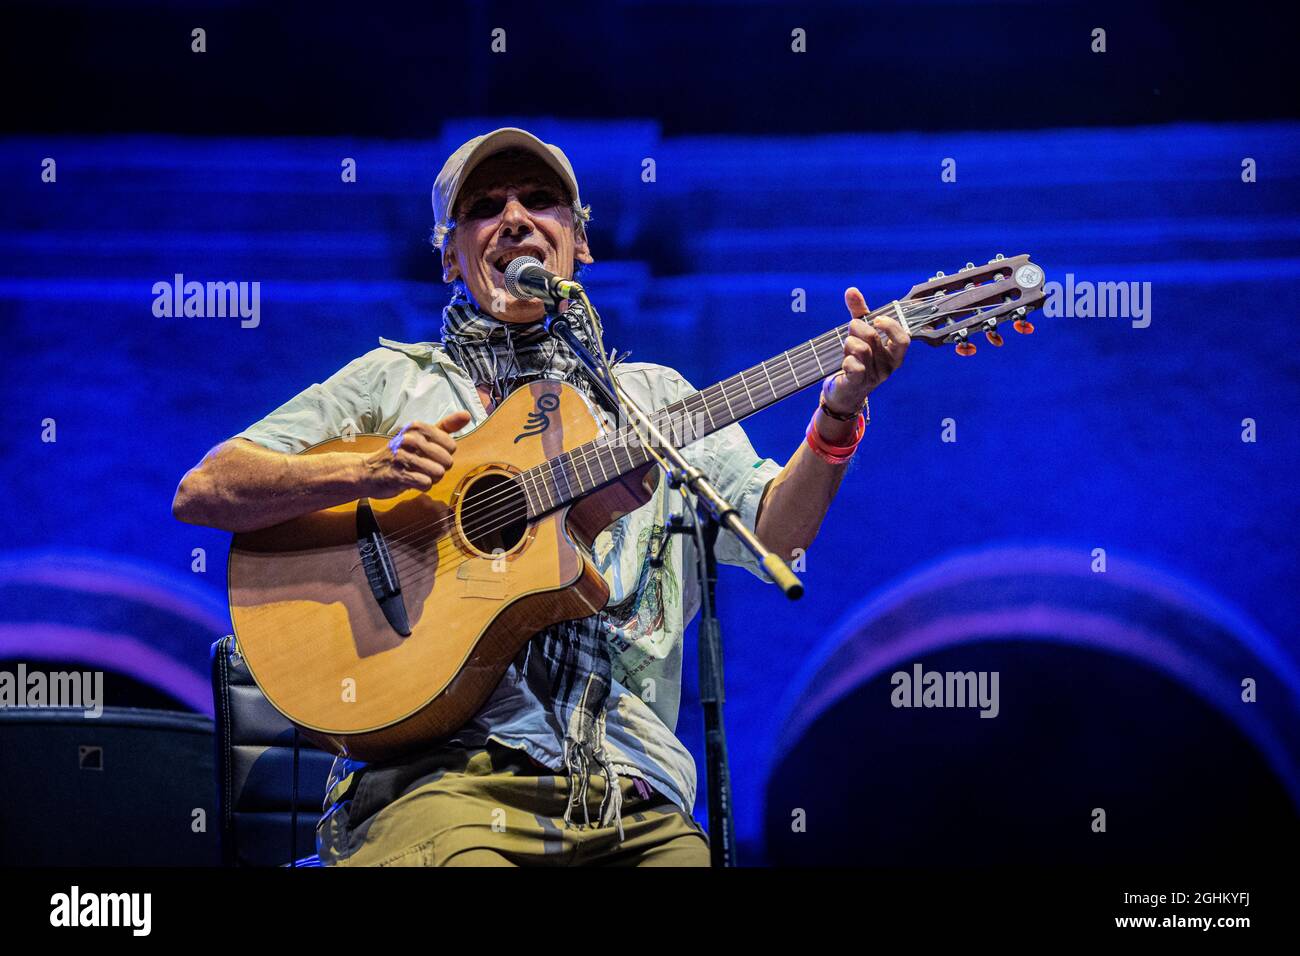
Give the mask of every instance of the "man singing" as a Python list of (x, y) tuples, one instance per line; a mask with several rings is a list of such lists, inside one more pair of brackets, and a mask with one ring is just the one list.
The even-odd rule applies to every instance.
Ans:
[[(478, 713), (456, 733), (421, 752), (383, 764), (336, 759), (318, 832), (318, 851), (324, 865), (709, 865), (708, 839), (690, 815), (696, 796), (695, 760), (674, 735), (679, 709), (683, 631), (698, 607), (694, 546), (689, 536), (671, 535), (662, 567), (650, 566), (671, 517), (685, 506), (662, 480), (650, 501), (599, 535), (592, 559), (611, 589), (609, 604), (594, 616), (534, 634)], [(518, 128), (503, 128), (464, 143), (447, 161), (434, 184), (435, 243), (453, 296), (442, 312), (441, 342), (406, 344), (387, 340), (208, 453), (181, 481), (173, 507), (177, 519), (236, 532), (256, 530), (360, 498), (386, 499), (413, 488), (426, 490), (443, 478), (457, 450), (456, 437), (473, 429), (515, 388), (541, 378), (565, 380), (591, 396), (593, 387), (571, 350), (543, 330), (544, 305), (508, 294), (503, 273), (512, 258), (529, 254), (566, 279), (592, 259), (577, 179), (563, 151)], [(907, 332), (892, 319), (861, 320), (869, 311), (859, 290), (844, 293), (851, 320), (841, 369), (824, 380), (810, 430), (783, 467), (757, 456), (740, 426), (733, 424), (687, 446), (684, 452), (737, 508), (742, 519), (771, 550), (786, 556), (810, 546), (862, 435), (867, 396), (901, 364), (909, 343)], [(647, 411), (673, 403), (694, 390), (676, 371), (662, 365), (621, 361), (613, 367), (621, 387)], [(394, 435), (387, 447), (372, 453), (295, 454), (348, 432)], [(724, 532), (716, 544), (717, 559), (761, 573), (747, 552)], [(572, 324), (583, 344), (591, 344), (590, 317), (571, 301)]]

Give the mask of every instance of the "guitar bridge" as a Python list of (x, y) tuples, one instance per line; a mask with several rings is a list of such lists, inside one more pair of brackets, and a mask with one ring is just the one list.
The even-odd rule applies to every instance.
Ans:
[(408, 617), (401, 595), (400, 581), (386, 541), (367, 500), (362, 499), (357, 505), (357, 523), (358, 551), (368, 584), (388, 623), (402, 637), (410, 636), (411, 631)]

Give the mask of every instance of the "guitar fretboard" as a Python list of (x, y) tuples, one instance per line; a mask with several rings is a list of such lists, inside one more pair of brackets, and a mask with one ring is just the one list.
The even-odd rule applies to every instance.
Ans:
[[(840, 368), (848, 329), (847, 324), (649, 414), (652, 421), (668, 440), (681, 447), (749, 416), (825, 378)], [(624, 426), (524, 472), (518, 477), (527, 497), (530, 519), (548, 513), (647, 464), (652, 457), (629, 425)]]

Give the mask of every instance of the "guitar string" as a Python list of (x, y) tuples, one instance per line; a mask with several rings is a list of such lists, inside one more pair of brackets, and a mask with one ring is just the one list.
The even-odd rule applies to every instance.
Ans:
[[(489, 500), (479, 502), (474, 514), (470, 515), (467, 509), (462, 509), (461, 516), (462, 533), (477, 537), (503, 530), (507, 525), (529, 520), (528, 501), (525, 491), (524, 500), (525, 508), (520, 509), (520, 496), (508, 490), (503, 493), (494, 493), (497, 502)], [(846, 325), (834, 329), (783, 354), (800, 351), (805, 353), (798, 358), (798, 369), (794, 368), (794, 361), (787, 358), (788, 371), (778, 371), (778, 380), (783, 383), (780, 387), (787, 387), (784, 381), (787, 376), (791, 379), (789, 384), (793, 386), (805, 375), (815, 379), (814, 365), (819, 376), (824, 372), (817, 349), (818, 345), (825, 346), (833, 338), (842, 341)], [(389, 544), (408, 545), (417, 547), (435, 538), (440, 540), (445, 536), (445, 532), (455, 525), (455, 512), (450, 512), (440, 517), (418, 525), (385, 541)], [(757, 370), (760, 366), (754, 368), (692, 395), (682, 400), (683, 409), (689, 411), (691, 399), (697, 399), (712, 421), (714, 407), (720, 411), (724, 406), (730, 411), (727, 388), (735, 389), (732, 380)], [(400, 580), (404, 574), (410, 582), (420, 582), (421, 577), (411, 577), (412, 570), (428, 563), (425, 554), (417, 552), (406, 558), (399, 557), (391, 563)], [(494, 556), (465, 554), (458, 548), (452, 553), (461, 559), (445, 566), (441, 560), (435, 565), (434, 576), (451, 572), (467, 561), (475, 559), (492, 560)], [(601, 442), (599, 438), (591, 445), (592, 453), (584, 450), (581, 458), (571, 460), (587, 464), (589, 473), (595, 479), (588, 460)], [(531, 517), (541, 518), (563, 506), (566, 502), (560, 501)], [(874, 318), (892, 309), (892, 303), (869, 313), (865, 318)], [(490, 513), (484, 515), (484, 509), (488, 503), (500, 505)], [(482, 525), (485, 520), (498, 522), (485, 530)], [(722, 390), (716, 395), (705, 395), (719, 386)], [(584, 496), (590, 490), (584, 490), (569, 500)], [(523, 492), (524, 486), (516, 482), (515, 488)], [(608, 479), (611, 483), (623, 475)], [(359, 561), (351, 570), (355, 571), (360, 565)], [(931, 321), (936, 317), (932, 314), (926, 321)], [(470, 527), (471, 520), (478, 527)], [(909, 331), (914, 327), (908, 322)], [(970, 311), (963, 308), (955, 311)]]
[[(498, 515), (491, 513), (484, 514), (483, 508), (495, 505), (516, 508), (522, 496), (526, 501), (526, 506), (531, 509), (535, 496), (540, 509), (534, 517), (539, 517), (563, 505), (564, 501), (549, 501), (555, 496), (551, 489), (560, 483), (547, 480), (546, 470), (554, 477), (557, 470), (564, 483), (570, 490), (576, 486), (585, 489), (568, 499), (575, 498), (615, 481), (647, 463), (649, 459), (633, 462), (633, 455), (641, 455), (642, 449), (638, 446), (628, 446), (624, 452), (628, 459), (628, 466), (618, 463), (618, 450), (621, 446), (609, 439), (620, 437), (620, 429), (596, 438), (572, 450), (511, 477), (510, 486), (474, 502), (474, 512), (468, 504), (461, 510), (461, 524), (473, 537), (499, 529), (490, 528), (483, 530), (483, 519), (491, 520)], [(744, 384), (738, 391), (730, 379), (686, 397), (678, 403), (678, 412), (698, 415), (702, 411), (709, 416), (710, 429), (715, 430), (725, 426), (716, 426), (713, 411), (725, 409), (732, 415), (728, 389), (737, 390), (736, 400), (740, 402), (740, 392), (745, 391), (747, 400), (752, 398)], [(811, 354), (799, 357), (799, 363), (815, 362), (820, 372), (822, 366), (817, 347), (828, 345), (832, 338), (841, 339), (841, 327), (789, 351), (794, 352), (804, 349)], [(386, 539), (391, 544), (407, 541), (432, 523), (450, 521), (447, 515), (406, 529)], [(672, 424), (673, 415), (661, 408), (650, 414), (657, 427), (674, 431)], [(788, 386), (779, 376), (772, 388), (774, 401), (780, 400), (774, 393)], [(578, 469), (580, 465), (586, 468), (592, 487), (587, 489)], [(721, 386), (722, 402), (715, 396), (704, 397), (705, 393)], [(755, 367), (730, 378), (738, 379), (760, 369)], [(616, 468), (612, 477), (605, 467), (606, 460)], [(576, 482), (570, 480), (565, 466), (572, 468)], [(699, 398), (699, 408), (691, 408), (691, 400)], [(793, 374), (787, 367), (781, 374), (789, 378)], [(599, 469), (602, 478), (597, 479), (593, 462)], [(470, 529), (470, 521), (475, 521), (478, 527)], [(811, 375), (812, 367), (808, 364), (806, 371)], [(797, 384), (798, 376), (789, 385)], [(760, 409), (754, 407), (747, 415)], [(562, 461), (566, 454), (569, 462)], [(509, 520), (518, 520), (517, 515)], [(546, 498), (542, 497), (544, 487)]]
[[(480, 526), (470, 531), (473, 536), (491, 532), (496, 529), (481, 530), (482, 519), (493, 519), (492, 513), (485, 514), (483, 509), (493, 505), (517, 505), (520, 495), (527, 499), (526, 506), (531, 507), (531, 495), (536, 494), (540, 500), (541, 488), (546, 488), (548, 498), (555, 496), (550, 493), (551, 482), (546, 480), (548, 470), (553, 477), (557, 467), (563, 469), (566, 463), (560, 460), (567, 455), (579, 488), (584, 484), (577, 466), (584, 466), (593, 484), (591, 489), (583, 490), (577, 497), (605, 484), (613, 482), (648, 462), (642, 460), (630, 465), (633, 450), (626, 451), (629, 461), (628, 468), (618, 463), (617, 450), (620, 446), (609, 439), (618, 435), (617, 431), (612, 435), (607, 433), (573, 450), (512, 476), (509, 486), (473, 502), (473, 513), (469, 504), (461, 509), (461, 525), (467, 528), (471, 520), (477, 520)], [(765, 366), (779, 361), (779, 357), (759, 364), (715, 385), (692, 394), (678, 403), (680, 412), (699, 414), (701, 410), (708, 415), (713, 428), (713, 409), (726, 406), (730, 414), (730, 390), (737, 391), (736, 398), (739, 402), (741, 391), (753, 403), (745, 379), (762, 369), (765, 378), (771, 380), (771, 374)], [(821, 367), (818, 348), (829, 344), (833, 336), (842, 342), (846, 325), (833, 329), (814, 339), (792, 348), (781, 356), (804, 349), (810, 353), (797, 359), (803, 364), (810, 356)], [(449, 519), (445, 516), (415, 525), (387, 538), (388, 543), (402, 543), (420, 532), (432, 522), (441, 522)], [(672, 414), (664, 414), (665, 409), (658, 409), (652, 415), (658, 428), (671, 427)], [(865, 318), (878, 318), (894, 310), (892, 302), (869, 313)], [(953, 312), (947, 312), (929, 315), (921, 325), (908, 324), (909, 332), (915, 331), (936, 318)], [(556, 501), (533, 516), (538, 517), (563, 505), (565, 501)], [(618, 471), (611, 478), (604, 466), (608, 449), (608, 459)], [(706, 393), (720, 388), (721, 404), (717, 400), (717, 396), (704, 397)], [(570, 489), (575, 485), (561, 469), (560, 475)], [(591, 467), (593, 462), (600, 467), (602, 479), (595, 479), (595, 470)], [(940, 298), (935, 295), (909, 302), (922, 303)], [(789, 375), (788, 365), (779, 371), (779, 375)], [(688, 403), (698, 398), (698, 408), (691, 408)], [(905, 315), (906, 319), (914, 318), (916, 313)], [(747, 415), (761, 409), (753, 408)], [(530, 480), (534, 483), (531, 490), (528, 485)], [(964, 308), (953, 311), (970, 311)], [(773, 401), (781, 400), (774, 395)]]
[[(560, 459), (566, 456), (580, 485), (582, 481), (578, 466), (584, 466), (595, 487), (614, 481), (627, 473), (621, 470), (612, 479), (604, 469), (606, 448), (610, 450), (609, 460), (617, 467), (617, 445), (610, 442), (611, 435), (607, 433), (575, 449), (512, 476), (511, 486), (475, 501), (474, 504), (479, 511), (497, 500), (517, 500), (516, 488), (526, 496), (531, 492), (525, 483), (529, 480), (536, 481), (546, 478), (542, 466), (554, 473), (556, 466), (563, 467)], [(729, 408), (730, 390), (737, 390), (737, 401), (741, 391), (745, 391), (748, 398), (746, 378), (761, 370), (769, 380), (772, 376), (765, 366), (778, 362), (787, 352), (778, 357), (768, 360), (701, 391), (696, 392), (677, 403), (682, 406), (680, 410), (684, 412), (699, 411), (686, 406), (692, 399), (718, 388), (724, 404)], [(828, 344), (832, 336), (842, 339), (842, 334), (847, 325), (832, 330), (814, 339), (787, 350), (792, 353), (802, 349), (811, 351), (813, 358), (817, 359), (816, 346)], [(415, 525), (387, 539), (391, 543), (397, 543), (420, 531), (425, 525)], [(884, 313), (893, 313), (892, 302), (869, 313), (864, 318), (895, 317)], [(713, 397), (701, 403), (703, 410), (709, 415), (711, 427), (713, 423), (713, 407), (722, 408)], [(664, 415), (664, 409), (658, 409), (652, 415), (656, 420), (656, 425), (662, 428), (665, 423), (671, 425), (671, 415)], [(462, 511), (462, 524), (467, 523), (471, 517), (468, 504)], [(602, 477), (598, 482), (591, 466), (594, 461), (601, 469)], [(937, 294), (908, 302), (923, 303), (940, 298)], [(913, 326), (909, 323), (909, 332), (919, 329), (921, 325)], [(562, 473), (566, 484), (573, 486), (566, 474)], [(926, 319), (926, 323), (940, 316), (932, 314)], [(640, 462), (632, 468), (639, 467), (646, 462)], [(562, 503), (558, 503), (547, 510), (552, 510)], [(790, 374), (783, 369), (780, 374)], [(806, 356), (798, 359), (805, 362)], [(963, 308), (955, 311), (969, 311)]]
[[(470, 518), (467, 507), (461, 509), (461, 525), (465, 533), (477, 537), (503, 530), (511, 524), (526, 521), (531, 517), (540, 519), (556, 511), (564, 505), (588, 494), (596, 488), (582, 491), (568, 501), (561, 501), (530, 517), (528, 509), (529, 502), (523, 485), (516, 480), (515, 487), (524, 492), (523, 497), (525, 506), (523, 510), (519, 510), (520, 496), (509, 489), (495, 493), (490, 497), (474, 503), (478, 506), (473, 517), (480, 526), (471, 530), (468, 526)], [(816, 338), (793, 348), (784, 353), (779, 357), (786, 357), (790, 370), (779, 374), (791, 377), (791, 384), (796, 384), (803, 375), (812, 375), (815, 367), (820, 374), (823, 370), (817, 351), (817, 345), (827, 345), (832, 336), (842, 341), (842, 335), (848, 324), (831, 330)], [(445, 515), (405, 530), (398, 534), (386, 539), (386, 543), (415, 547), (422, 545), (433, 539), (440, 541), (446, 536), (445, 532), (455, 525), (455, 512), (450, 512)], [(703, 406), (712, 421), (712, 408), (716, 407), (720, 410), (725, 407), (730, 412), (727, 391), (728, 383), (740, 378), (765, 366), (776, 359), (760, 364), (706, 389), (694, 393), (681, 401), (684, 410), (688, 410), (686, 405), (694, 398), (700, 398)], [(483, 560), (494, 560), (494, 555), (465, 554), (458, 548), (453, 553), (462, 559), (443, 568), (441, 560), (435, 566), (433, 574), (435, 579), (438, 575), (451, 572), (467, 561), (476, 559)], [(406, 559), (393, 560), (393, 567), (400, 580), (403, 572), (409, 572), (427, 563), (422, 553), (417, 553)], [(585, 444), (582, 459), (569, 459), (590, 465), (588, 459), (603, 453), (603, 448), (597, 450), (607, 436), (603, 436)], [(925, 321), (914, 327), (909, 320), (907, 324), (909, 332), (918, 329), (940, 317), (950, 314), (973, 311), (972, 307), (966, 306), (958, 309), (934, 313), (924, 317)], [(868, 319), (885, 317), (885, 313), (893, 311), (894, 303), (892, 302), (861, 317)], [(794, 362), (790, 358), (790, 353), (801, 349), (809, 353), (798, 358), (799, 368), (793, 369)], [(909, 303), (926, 302), (939, 299), (940, 295), (936, 294), (922, 299), (909, 300)], [(493, 512), (485, 515), (482, 510), (489, 503), (497, 505)], [(485, 530), (481, 524), (484, 519), (499, 522)], [(910, 315), (908, 309), (903, 308), (905, 321), (916, 317), (914, 310)], [(705, 393), (721, 388), (719, 395), (705, 397)], [(612, 483), (625, 475), (624, 473), (608, 479), (608, 483)], [(258, 611), (270, 611), (270, 607), (263, 607)], [(418, 576), (409, 580), (417, 582), (421, 580)], [(594, 473), (588, 468), (588, 473), (594, 477)], [(662, 413), (663, 409), (658, 409), (656, 413)], [(721, 403), (717, 401), (719, 397), (723, 398)], [(421, 533), (431, 528), (427, 534)], [(352, 570), (360, 566), (359, 562)], [(900, 299), (899, 306), (904, 305)], [(808, 385), (814, 384), (809, 380)], [(534, 475), (535, 479), (541, 475)], [(543, 464), (549, 465), (549, 461)]]

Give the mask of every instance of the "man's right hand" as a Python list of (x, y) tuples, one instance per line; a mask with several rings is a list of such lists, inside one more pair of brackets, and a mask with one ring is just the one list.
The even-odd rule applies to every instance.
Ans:
[(363, 484), (360, 496), (380, 499), (392, 497), (409, 489), (428, 490), (443, 477), (451, 466), (457, 443), (450, 435), (463, 428), (472, 419), (468, 411), (457, 411), (447, 416), (436, 425), (415, 421), (410, 423), (391, 439), (387, 446), (365, 456), (363, 460)]

